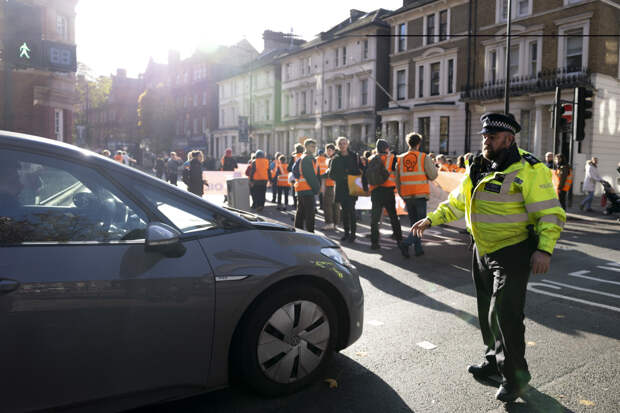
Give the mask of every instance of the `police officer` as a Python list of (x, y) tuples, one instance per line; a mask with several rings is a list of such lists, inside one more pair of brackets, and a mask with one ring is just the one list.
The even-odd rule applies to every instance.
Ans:
[(482, 154), (474, 158), (463, 181), (436, 210), (414, 224), (411, 230), (420, 236), (428, 228), (465, 217), (468, 229), (475, 242), (472, 272), (477, 294), (478, 317), (486, 350), (485, 359), (481, 364), (468, 366), (468, 371), (478, 378), (487, 379), (499, 373), (503, 379), (495, 398), (504, 402), (510, 402), (522, 395), (531, 377), (525, 358), (524, 326), (523, 321), (526, 288), (530, 272), (536, 274), (548, 272), (552, 252), (566, 220), (566, 214), (560, 205), (552, 182), (551, 171), (529, 153), (518, 148), (515, 142), (515, 134), (521, 130), (520, 126), (511, 114), (487, 113), (481, 116)]

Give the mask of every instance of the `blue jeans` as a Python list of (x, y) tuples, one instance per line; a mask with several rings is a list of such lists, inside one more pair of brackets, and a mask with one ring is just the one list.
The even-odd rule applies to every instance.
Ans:
[[(424, 198), (406, 198), (404, 200), (406, 205), (411, 227), (415, 222), (421, 219), (425, 218), (427, 214), (427, 200)], [(402, 245), (409, 247), (409, 246), (414, 245), (415, 251), (418, 252), (422, 252), (421, 240), (411, 232), (409, 232), (408, 237), (402, 241)]]
[(586, 198), (582, 201), (581, 206), (585, 207), (587, 209), (591, 209), (591, 205), (593, 200), (594, 192), (595, 191), (588, 191), (587, 194)]

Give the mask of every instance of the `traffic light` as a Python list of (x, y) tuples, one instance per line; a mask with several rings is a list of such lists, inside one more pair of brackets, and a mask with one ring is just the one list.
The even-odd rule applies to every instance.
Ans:
[(5, 0), (4, 8), (5, 14), (3, 31), (0, 34), (4, 39), (4, 45), (5, 47), (3, 59), (17, 67), (37, 67), (41, 65), (42, 57), (41, 43), (42, 33), (42, 16), (41, 7), (27, 4), (14, 0)]
[(592, 108), (593, 104), (591, 99), (594, 93), (584, 87), (578, 87), (574, 89), (573, 136), (576, 141), (582, 141), (585, 137), (585, 120), (592, 118)]

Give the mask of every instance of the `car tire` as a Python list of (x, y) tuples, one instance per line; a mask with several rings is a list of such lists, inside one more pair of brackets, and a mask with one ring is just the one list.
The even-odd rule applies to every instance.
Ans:
[(308, 283), (291, 284), (264, 295), (264, 299), (253, 308), (243, 328), (239, 348), (239, 368), (244, 382), (259, 394), (266, 396), (278, 396), (295, 392), (316, 380), (322, 373), (332, 355), (338, 335), (337, 312), (328, 295), (318, 288)]

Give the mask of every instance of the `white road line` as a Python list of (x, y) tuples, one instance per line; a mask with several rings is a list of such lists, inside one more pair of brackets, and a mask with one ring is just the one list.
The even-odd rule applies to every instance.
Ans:
[(620, 282), (602, 279), (594, 277), (588, 276), (583, 275), (591, 272), (587, 270), (581, 270), (583, 271), (572, 272), (567, 275), (581, 278), (600, 282), (605, 283), (620, 285)]
[(557, 282), (545, 279), (542, 280), (545, 281), (545, 282), (564, 287), (581, 291), (593, 293), (620, 299), (620, 295), (613, 294), (599, 291), (580, 287), (574, 286), (567, 284)]
[(528, 285), (527, 289), (534, 292), (545, 295), (563, 299), (589, 305), (607, 309), (614, 311), (620, 312), (620, 308), (598, 303), (593, 302), (572, 297), (562, 295), (536, 289), (537, 286), (551, 288), (556, 290), (560, 290), (562, 288), (557, 286), (542, 283), (530, 282)]
[(614, 271), (616, 272), (620, 272), (620, 268), (616, 268), (604, 266), (597, 266), (597, 268), (608, 270)]
[(607, 265), (616, 266), (620, 267), (620, 263), (612, 262), (608, 262)]

